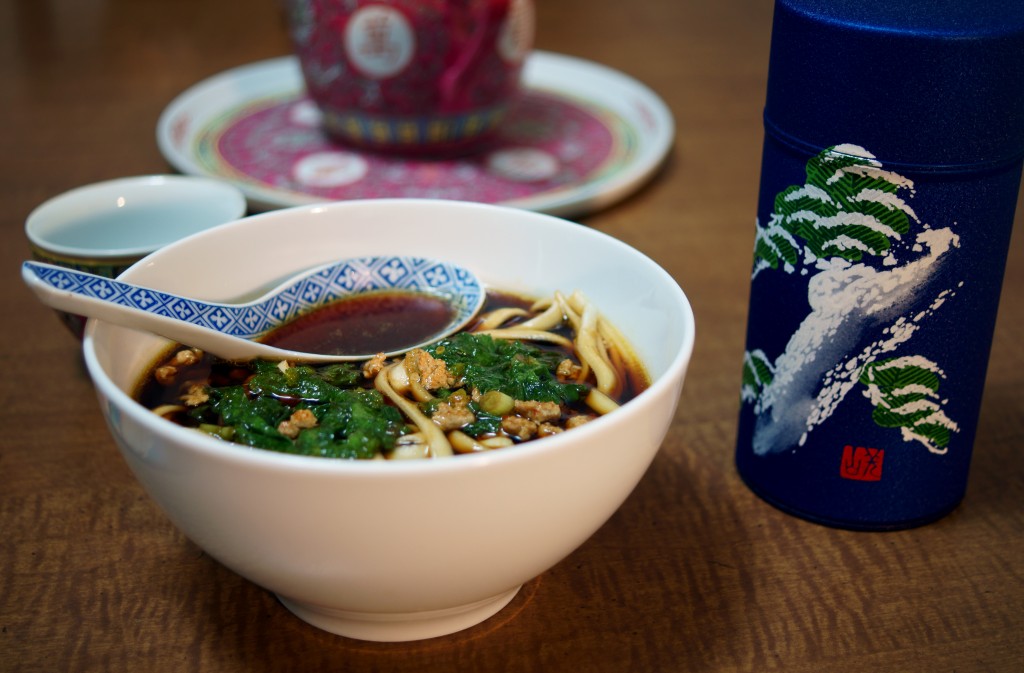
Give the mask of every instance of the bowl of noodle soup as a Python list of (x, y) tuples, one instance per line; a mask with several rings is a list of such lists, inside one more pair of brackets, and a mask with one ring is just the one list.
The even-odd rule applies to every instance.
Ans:
[[(245, 218), (170, 244), (127, 270), (120, 278), (169, 292), (220, 302), (246, 301), (296, 272), (347, 256), (406, 255), (446, 260), (472, 270), (490, 291), (538, 301), (536, 313), (571, 317), (574, 335), (583, 323), (603, 325), (646, 377), (625, 401), (603, 409), (601, 401), (568, 415), (588, 416), (586, 423), (527, 441), (496, 440), (495, 445), (463, 444), (458, 432), (444, 431), (451, 454), (424, 440), (417, 460), (395, 460), (395, 446), (366, 461), (298, 454), (248, 447), (168, 420), (136, 400), (141, 381), (173, 344), (154, 335), (96, 321), (89, 322), (84, 341), (85, 360), (111, 433), (129, 468), (174, 525), (221, 564), (277, 595), (283, 605), (306, 622), (333, 633), (364, 640), (399, 641), (436, 637), (476, 625), (501, 610), (524, 584), (565, 558), (590, 537), (624, 502), (652, 462), (674, 416), (694, 343), (694, 318), (685, 294), (667, 272), (640, 252), (602, 232), (546, 215), (497, 206), (438, 200), (395, 199), (358, 201), (296, 207)], [(397, 359), (383, 364), (394, 376), (375, 388), (382, 393), (405, 382)], [(493, 317), (477, 331), (520, 329), (521, 320)], [(406, 417), (403, 438), (432, 432), (422, 419)], [(572, 342), (567, 352), (593, 352), (593, 344)]]

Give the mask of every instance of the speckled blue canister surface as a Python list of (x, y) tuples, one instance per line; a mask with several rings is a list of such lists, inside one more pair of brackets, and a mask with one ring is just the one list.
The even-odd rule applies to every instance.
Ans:
[(1024, 1), (996, 0), (977, 3), (931, 0), (777, 0), (772, 34), (761, 176), (736, 459), (739, 474), (753, 491), (782, 510), (826, 525), (867, 530), (906, 529), (949, 514), (964, 497), (1024, 156)]

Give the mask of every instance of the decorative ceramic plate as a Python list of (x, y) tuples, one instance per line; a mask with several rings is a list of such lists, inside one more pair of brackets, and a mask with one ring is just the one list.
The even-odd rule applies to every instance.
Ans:
[(252, 211), (327, 201), (401, 197), (450, 199), (500, 204), (564, 216), (585, 214), (610, 205), (642, 186), (652, 175), (670, 149), (674, 134), (673, 118), (664, 102), (646, 86), (622, 73), (588, 61), (540, 51), (529, 57), (524, 72), (525, 92), (491, 149), (466, 158), (440, 160), (389, 157), (356, 150), (334, 143), (320, 131), (318, 110), (305, 93), (296, 57), (283, 57), (235, 68), (198, 83), (178, 96), (164, 111), (158, 123), (157, 140), (164, 157), (180, 172), (228, 180), (245, 193)]

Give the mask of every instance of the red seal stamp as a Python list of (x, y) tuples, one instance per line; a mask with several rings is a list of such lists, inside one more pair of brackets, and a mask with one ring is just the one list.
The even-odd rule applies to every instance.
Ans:
[(865, 481), (880, 481), (882, 477), (882, 470), (884, 454), (884, 449), (857, 447), (846, 445), (843, 450), (840, 472), (840, 476), (846, 479)]

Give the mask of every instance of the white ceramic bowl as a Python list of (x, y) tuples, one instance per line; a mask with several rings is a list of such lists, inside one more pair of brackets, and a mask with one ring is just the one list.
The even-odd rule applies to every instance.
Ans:
[(635, 487), (656, 453), (672, 420), (694, 342), (694, 320), (688, 301), (675, 281), (650, 259), (616, 239), (578, 224), (527, 211), (454, 201), (386, 200), (348, 202), (280, 210), (239, 220), (171, 244), (128, 269), (121, 278), (161, 289), (212, 300), (233, 300), (257, 293), (296, 271), (340, 257), (392, 253), (444, 258), (472, 268), (487, 286), (539, 295), (581, 289), (625, 334), (650, 372), (652, 386), (616, 412), (569, 432), (513, 448), (432, 461), (358, 462), (279, 454), (227, 444), (155, 417), (129, 396), (141, 372), (167, 344), (158, 337), (91, 320), (83, 347), (105, 416), (124, 457), (145, 488), (186, 535), (225, 566), (273, 592), (299, 617), (325, 630), (360, 639), (394, 641), (438, 636), (474, 625), (502, 609), (522, 585), (569, 555), (609, 518)]

